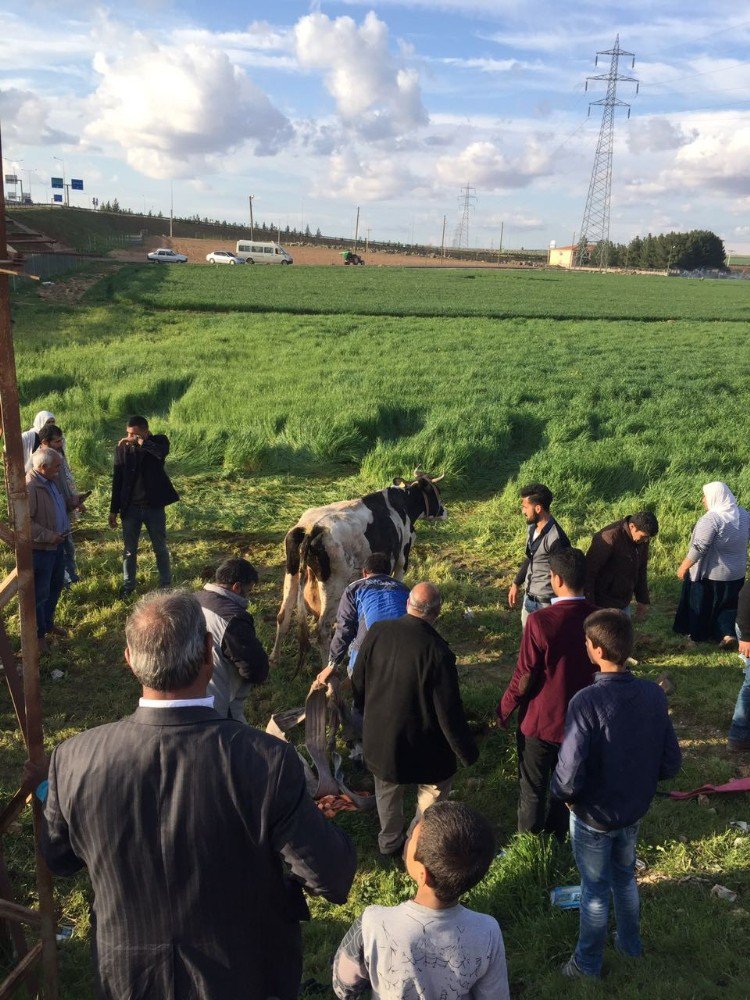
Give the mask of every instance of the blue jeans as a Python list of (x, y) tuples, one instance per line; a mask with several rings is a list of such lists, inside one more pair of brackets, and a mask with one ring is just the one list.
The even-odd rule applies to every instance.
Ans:
[(546, 607), (549, 605), (537, 601), (525, 595), (524, 596), (521, 613), (521, 617), (522, 629), (525, 625), (529, 615), (540, 608)]
[(145, 525), (155, 554), (160, 583), (160, 587), (169, 587), (171, 583), (171, 568), (166, 536), (166, 516), (164, 508), (153, 508), (146, 506), (133, 505), (121, 516), (124, 546), (123, 563), (123, 590), (130, 592), (136, 587), (138, 546), (142, 526)]
[(80, 580), (77, 568), (76, 559), (75, 546), (72, 535), (68, 535), (63, 544), (64, 548), (64, 570), (66, 578), (66, 584), (77, 582)]
[(63, 542), (53, 550), (33, 550), (33, 564), (37, 629), (37, 634), (40, 639), (53, 627), (57, 603), (64, 587), (65, 557), (65, 546)]
[[(745, 678), (738, 694), (733, 716), (728, 734), (729, 740), (750, 741), (750, 658), (741, 656), (745, 666)], [(739, 639), (740, 637), (739, 627), (735, 628)]]
[(575, 964), (588, 976), (599, 976), (602, 966), (608, 926), (610, 892), (613, 896), (617, 929), (616, 946), (623, 954), (636, 957), (643, 953), (639, 930), (639, 898), (635, 875), (636, 845), (639, 823), (617, 830), (606, 832), (596, 831), (571, 813), (570, 820), (570, 834), (574, 857), (581, 876), (582, 892), (581, 896), (579, 937), (574, 954)]

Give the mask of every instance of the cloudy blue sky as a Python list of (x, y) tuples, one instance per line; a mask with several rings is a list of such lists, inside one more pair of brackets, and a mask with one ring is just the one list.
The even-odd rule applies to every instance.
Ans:
[(449, 241), (457, 223), (460, 188), (469, 183), (478, 195), (470, 229), (470, 245), (497, 246), (502, 223), (505, 246), (543, 247), (551, 240), (567, 244), (580, 226), (600, 119), (598, 108), (587, 119), (588, 101), (603, 96), (602, 83), (584, 90), (585, 77), (608, 69), (608, 59), (594, 69), (594, 53), (611, 47), (618, 32), (621, 46), (637, 55), (620, 70), (640, 79), (640, 92), (624, 83), (618, 96), (632, 104), (632, 118), (617, 117), (611, 235), (618, 240), (670, 229), (714, 228), (732, 250), (750, 248), (750, 8), (723, 0), (669, 0), (564, 4), (547, 0), (397, 0), (333, 3), (141, 0), (114, 3), (0, 2), (0, 104), (5, 172), (19, 171), (36, 200), (48, 199), (51, 173), (84, 178), (85, 192), (72, 195), (75, 203), (114, 199), (134, 209), (168, 210), (171, 180), (177, 213), (245, 220), (248, 194), (254, 194), (256, 218), (283, 225), (304, 223), (332, 235), (352, 235), (357, 205), (361, 206), (361, 230), (371, 229), (372, 238), (439, 243), (445, 214)]

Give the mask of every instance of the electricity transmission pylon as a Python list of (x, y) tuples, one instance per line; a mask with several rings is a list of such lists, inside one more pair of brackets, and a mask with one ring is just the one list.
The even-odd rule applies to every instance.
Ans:
[(475, 187), (467, 185), (461, 189), (461, 194), (459, 198), (459, 206), (460, 212), (453, 239), (453, 247), (458, 249), (463, 248), (469, 249), (469, 234), (470, 214), (477, 200)]
[(580, 266), (590, 262), (592, 244), (599, 244), (599, 265), (606, 268), (610, 233), (610, 213), (615, 107), (626, 107), (630, 118), (630, 105), (618, 99), (616, 91), (618, 82), (631, 82), (636, 84), (636, 95), (640, 84), (636, 78), (619, 74), (619, 59), (624, 56), (632, 58), (631, 69), (635, 64), (635, 54), (620, 49), (618, 34), (614, 47), (609, 50), (597, 51), (595, 65), (600, 55), (611, 57), (609, 73), (587, 77), (585, 90), (588, 90), (588, 81), (607, 81), (607, 90), (605, 98), (589, 103), (589, 116), (594, 105), (603, 107), (602, 119), (581, 229), (580, 241), (575, 252), (575, 265)]

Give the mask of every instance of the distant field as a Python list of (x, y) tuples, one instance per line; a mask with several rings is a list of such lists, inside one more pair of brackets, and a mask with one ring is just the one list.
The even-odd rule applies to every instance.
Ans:
[[(111, 453), (128, 413), (140, 411), (173, 442), (168, 465), (183, 500), (168, 513), (176, 581), (195, 588), (224, 555), (248, 553), (262, 570), (255, 617), (263, 641), (270, 645), (281, 588), (283, 534), (305, 507), (379, 488), (418, 465), (443, 473), (448, 521), (420, 528), (407, 581), (435, 579), (446, 596), (439, 627), (457, 651), (464, 701), (482, 745), (480, 763), (456, 776), (457, 793), (492, 818), (503, 851), (471, 902), (497, 916), (504, 930), (514, 999), (559, 1000), (559, 996), (662, 1000), (746, 999), (750, 970), (750, 837), (729, 826), (730, 819), (748, 819), (745, 797), (717, 796), (710, 808), (658, 799), (644, 822), (640, 854), (650, 866), (642, 884), (646, 957), (634, 965), (608, 951), (605, 987), (563, 983), (557, 971), (576, 941), (577, 915), (550, 910), (548, 889), (578, 881), (570, 853), (515, 834), (515, 739), (493, 727), (494, 708), (518, 655), (519, 619), (504, 604), (523, 547), (524, 525), (518, 511), (518, 485), (541, 478), (556, 494), (554, 509), (576, 544), (586, 546), (593, 530), (644, 505), (656, 511), (662, 527), (652, 553), (652, 615), (638, 630), (638, 672), (652, 678), (667, 667), (677, 684), (672, 711), (685, 752), (685, 770), (672, 785), (687, 788), (750, 771), (724, 750), (725, 735), (741, 677), (736, 655), (705, 646), (689, 648), (670, 629), (679, 586), (673, 575), (698, 514), (702, 483), (721, 478), (750, 506), (750, 344), (747, 333), (750, 288), (744, 283), (534, 272), (244, 268), (212, 270), (188, 266), (176, 268), (133, 267), (102, 278), (76, 306), (43, 302), (28, 288), (14, 301), (15, 333), (24, 424), (41, 408), (52, 409), (64, 429), (80, 485), (94, 488), (89, 515), (76, 530), (83, 582), (63, 597), (60, 614), (75, 636), (45, 662), (43, 679), (48, 743), (131, 711), (138, 693), (121, 662), (126, 605), (118, 598), (120, 542), (106, 527)], [(314, 919), (305, 931), (306, 975), (330, 983), (330, 958), (349, 922), (367, 903), (399, 901), (411, 891), (405, 877), (377, 862), (374, 824), (359, 814), (340, 819), (359, 845), (360, 867), (351, 899), (344, 909), (314, 901)], [(86, 877), (57, 882), (63, 914), (76, 922), (75, 937), (62, 951), (64, 998), (91, 997)], [(301, 703), (314, 671), (294, 678), (292, 644), (269, 682), (250, 698), (249, 717), (263, 727), (272, 711)], [(2, 702), (2, 790), (12, 795), (22, 754), (9, 705)], [(8, 865), (21, 877), (21, 901), (32, 897), (28, 839), (9, 839)], [(709, 895), (715, 882), (741, 893), (735, 907)], [(141, 564), (145, 585), (154, 585), (153, 558), (146, 547)], [(50, 680), (54, 667), (66, 672), (63, 681)]]
[(536, 317), (550, 319), (618, 319), (750, 320), (750, 290), (741, 282), (690, 281), (647, 275), (634, 276), (542, 270), (471, 271), (466, 269), (417, 271), (410, 269), (261, 267), (203, 268), (188, 265), (164, 267), (155, 265), (129, 268), (93, 291), (90, 302), (131, 302), (163, 309), (217, 312), (286, 312), (298, 315), (349, 314), (438, 317), (456, 316), (517, 319)]

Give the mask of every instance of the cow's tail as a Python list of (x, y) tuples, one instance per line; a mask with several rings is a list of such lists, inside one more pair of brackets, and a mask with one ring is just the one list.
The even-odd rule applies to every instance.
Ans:
[(298, 637), (299, 647), (298, 670), (300, 669), (311, 646), (307, 616), (310, 612), (318, 622), (323, 608), (323, 594), (320, 585), (329, 579), (331, 573), (330, 558), (325, 545), (325, 529), (319, 525), (314, 525), (310, 531), (305, 534), (300, 546), (300, 589), (298, 599)]
[(298, 526), (287, 533), (285, 540), (286, 566), (286, 572), (288, 575), (295, 576), (299, 573), (300, 563), (301, 546), (305, 537), (305, 528)]
[(324, 543), (324, 528), (319, 525), (315, 525), (310, 532), (305, 534), (300, 546), (300, 563), (310, 571), (317, 581), (324, 582), (328, 580), (331, 572), (330, 559)]

